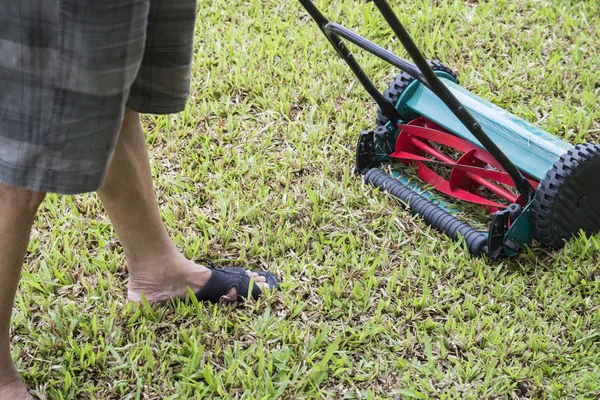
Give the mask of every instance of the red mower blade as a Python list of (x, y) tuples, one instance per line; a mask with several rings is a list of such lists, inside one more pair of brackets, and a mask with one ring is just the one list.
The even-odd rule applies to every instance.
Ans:
[[(515, 186), (510, 176), (489, 153), (477, 146), (467, 141), (449, 133), (439, 126), (424, 118), (418, 118), (405, 125), (398, 125), (401, 130), (391, 157), (404, 163), (415, 165), (417, 174), (427, 183), (439, 191), (454, 198), (484, 206), (492, 213), (513, 203), (525, 206), (527, 201), (514, 190)], [(425, 164), (448, 166), (451, 170), (448, 181)], [(480, 188), (484, 188), (508, 202), (504, 204), (485, 198), (481, 193)], [(442, 152), (438, 145), (442, 145), (462, 153), (457, 161)], [(538, 187), (538, 181), (528, 178), (534, 189)]]

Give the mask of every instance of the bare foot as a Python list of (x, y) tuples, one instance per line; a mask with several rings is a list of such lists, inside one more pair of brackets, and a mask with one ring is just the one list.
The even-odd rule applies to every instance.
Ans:
[[(137, 265), (128, 267), (130, 271), (128, 289), (128, 299), (138, 302), (142, 300), (142, 293), (150, 303), (164, 303), (173, 298), (188, 298), (188, 286), (194, 294), (201, 289), (211, 276), (212, 270), (188, 260), (181, 256), (171, 256), (164, 259), (145, 263), (143, 267)], [(263, 292), (268, 286), (265, 278), (251, 271), (246, 271)], [(232, 288), (227, 295), (223, 296), (222, 300), (229, 302), (237, 301), (238, 297), (236, 288)]]
[[(33, 400), (33, 399), (26, 389), (21, 380), (18, 376), (13, 379), (8, 380), (6, 383), (0, 383), (0, 400)], [(2, 382), (1, 378), (0, 382)]]

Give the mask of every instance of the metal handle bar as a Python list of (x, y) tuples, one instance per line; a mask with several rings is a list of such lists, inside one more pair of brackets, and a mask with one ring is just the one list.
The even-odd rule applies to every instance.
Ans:
[(518, 191), (528, 199), (532, 198), (535, 190), (518, 169), (483, 130), (478, 122), (441, 81), (434, 72), (390, 7), (386, 0), (372, 0), (415, 63), (411, 63), (375, 44), (352, 31), (338, 24), (329, 22), (318, 9), (311, 0), (298, 0), (308, 12), (332, 45), (349, 66), (362, 85), (379, 106), (383, 113), (387, 117), (396, 125), (401, 118), (394, 105), (382, 95), (370, 80), (343, 42), (340, 37), (345, 39), (385, 61), (408, 73), (435, 93), (483, 146), (499, 163), (507, 172), (513, 180)]

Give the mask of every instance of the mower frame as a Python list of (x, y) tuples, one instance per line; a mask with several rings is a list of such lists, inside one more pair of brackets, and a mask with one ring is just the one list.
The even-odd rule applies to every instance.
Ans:
[[(356, 149), (356, 172), (362, 174), (365, 181), (397, 198), (432, 227), (457, 240), (464, 239), (470, 253), (476, 255), (485, 254), (495, 259), (503, 255), (514, 256), (534, 238), (545, 246), (560, 249), (572, 236), (600, 232), (600, 144), (590, 143), (572, 145), (479, 97), (460, 86), (453, 71), (438, 62), (426, 60), (385, 0), (371, 0), (387, 22), (414, 62), (413, 64), (340, 25), (327, 20), (311, 0), (299, 0), (362, 85), (379, 106), (376, 129), (361, 132)], [(379, 163), (390, 159), (415, 166), (417, 175), (440, 192), (473, 203), (485, 205), (493, 216), (487, 231), (481, 231), (460, 220), (432, 195), (415, 185), (398, 171), (384, 172)], [(377, 89), (342, 40), (350, 42), (403, 71), (395, 77), (384, 94)], [(425, 164), (443, 164), (452, 168), (449, 179), (443, 178)], [(480, 196), (480, 186), (512, 204), (495, 202)], [(437, 143), (463, 153), (457, 161), (438, 150)], [(511, 186), (519, 195), (504, 189)]]

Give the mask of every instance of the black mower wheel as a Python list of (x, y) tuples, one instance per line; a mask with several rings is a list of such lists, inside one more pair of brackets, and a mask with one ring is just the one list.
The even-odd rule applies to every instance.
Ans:
[[(393, 81), (389, 85), (387, 89), (383, 92), (384, 97), (395, 105), (404, 89), (415, 79), (412, 76), (405, 72), (401, 72), (395, 76)], [(439, 61), (432, 60), (428, 62), (430, 66), (434, 71), (442, 71), (447, 73), (453, 77), (458, 84), (459, 82), (456, 73)], [(389, 120), (382, 112), (380, 108), (378, 108), (376, 120), (377, 126), (385, 126)]]
[(556, 161), (538, 186), (532, 208), (531, 221), (534, 238), (547, 247), (558, 249), (564, 246), (565, 241), (578, 234), (582, 230), (588, 235), (600, 231), (600, 145), (587, 143), (578, 145), (568, 151)]

